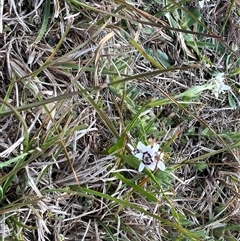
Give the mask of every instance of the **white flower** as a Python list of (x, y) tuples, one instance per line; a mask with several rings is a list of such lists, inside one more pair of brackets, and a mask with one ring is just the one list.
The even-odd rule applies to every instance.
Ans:
[(223, 81), (224, 79), (224, 73), (218, 73), (212, 81), (211, 86), (212, 92), (215, 96), (217, 99), (220, 93), (224, 93), (224, 91), (227, 91), (231, 89), (231, 87), (227, 85), (225, 85)]
[(128, 146), (129, 146), (131, 150), (133, 155), (137, 158), (142, 161), (139, 166), (138, 172), (139, 171), (140, 172), (145, 168), (143, 167), (147, 167), (151, 170), (154, 171), (156, 167), (161, 170), (164, 171), (165, 169), (165, 165), (161, 160), (163, 157), (163, 153), (161, 153), (157, 150), (159, 150), (159, 144), (154, 143), (150, 145), (146, 146), (141, 142), (138, 142), (137, 149), (135, 150), (129, 143)]

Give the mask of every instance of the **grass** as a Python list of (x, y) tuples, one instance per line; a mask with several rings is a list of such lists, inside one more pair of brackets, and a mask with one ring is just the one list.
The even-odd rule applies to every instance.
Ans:
[[(0, 160), (1, 240), (122, 240), (126, 241), (155, 240), (195, 241), (202, 240), (239, 240), (239, 156), (239, 113), (239, 35), (238, 31), (239, 1), (174, 1), (170, 0), (140, 1), (79, 1), (75, 0), (53, 1), (47, 0), (34, 4), (30, 1), (24, 1), (19, 4), (13, 1), (0, 2), (0, 30), (2, 38), (0, 45)], [(141, 161), (132, 152), (130, 145), (136, 148), (139, 141), (147, 145), (159, 144), (162, 155), (166, 170), (151, 170), (146, 168), (141, 172), (137, 172)]]

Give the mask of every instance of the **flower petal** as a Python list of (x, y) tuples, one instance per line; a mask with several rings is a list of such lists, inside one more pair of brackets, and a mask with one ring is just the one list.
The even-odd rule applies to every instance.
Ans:
[(134, 156), (139, 159), (142, 160), (143, 158), (143, 153), (135, 153)]
[[(156, 149), (156, 147), (153, 147), (149, 145), (148, 148), (148, 150), (147, 151), (152, 158), (154, 157), (156, 152), (158, 152), (154, 149)], [(158, 150), (159, 149), (157, 149), (157, 150)]]
[(142, 162), (141, 162), (138, 169), (139, 172), (142, 172), (145, 166)]
[(153, 143), (152, 149), (154, 152), (158, 152), (160, 145), (155, 143)]
[(165, 171), (166, 168), (164, 163), (160, 161), (159, 161), (157, 165), (158, 169), (163, 170), (161, 171)]
[(222, 83), (223, 79), (224, 73), (218, 73), (215, 77), (215, 79), (221, 83)]
[(231, 87), (227, 85), (223, 84), (221, 90), (223, 91), (227, 90), (231, 90)]
[(137, 145), (137, 149), (141, 151), (142, 152), (144, 152), (146, 147), (140, 140)]
[(149, 165), (146, 165), (146, 168), (147, 166), (150, 170), (154, 171), (156, 167), (156, 162), (155, 161), (153, 162)]

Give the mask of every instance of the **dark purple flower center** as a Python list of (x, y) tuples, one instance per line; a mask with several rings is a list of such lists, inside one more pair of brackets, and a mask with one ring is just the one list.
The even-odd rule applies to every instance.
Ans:
[(143, 157), (142, 160), (143, 158), (142, 162), (146, 165), (150, 165), (153, 161), (151, 155), (146, 151), (147, 152), (143, 152)]

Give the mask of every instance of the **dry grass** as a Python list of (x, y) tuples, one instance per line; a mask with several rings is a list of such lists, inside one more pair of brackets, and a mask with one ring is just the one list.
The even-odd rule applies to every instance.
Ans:
[[(119, 1), (52, 1), (41, 1), (0, 1), (0, 158), (1, 240), (126, 240), (137, 241), (170, 240), (239, 240), (239, 222), (240, 218), (239, 203), (239, 132), (240, 128), (239, 115), (239, 1), (206, 1), (201, 11), (197, 1), (187, 1), (179, 5), (173, 1), (132, 1), (132, 5)], [(164, 159), (167, 168), (165, 172), (158, 171), (153, 174), (146, 170), (142, 173), (137, 172), (138, 162), (127, 149), (127, 142), (136, 144), (138, 140), (146, 141), (151, 137), (156, 138), (165, 154)], [(231, 91), (216, 97), (206, 85), (219, 72), (226, 75), (225, 84), (231, 86)], [(194, 92), (196, 86), (203, 86), (200, 92)], [(193, 36), (189, 31), (200, 32)], [(224, 36), (219, 40), (218, 35)]]

